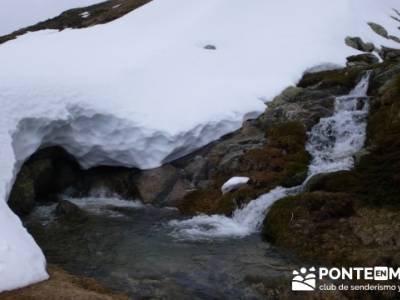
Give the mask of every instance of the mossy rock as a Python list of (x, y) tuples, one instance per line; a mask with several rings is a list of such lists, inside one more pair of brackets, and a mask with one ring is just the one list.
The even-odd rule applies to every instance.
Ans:
[(318, 174), (309, 179), (304, 188), (306, 192), (322, 191), (329, 192), (336, 192), (357, 193), (361, 192), (363, 184), (362, 179), (358, 173), (350, 171), (341, 171), (332, 173), (324, 174)]
[[(287, 197), (279, 200), (272, 205), (264, 221), (262, 233), (265, 238), (276, 245), (289, 249), (293, 251), (302, 258), (333, 263), (345, 263), (346, 259), (342, 254), (348, 251), (353, 251), (357, 246), (357, 238), (352, 235), (346, 224), (342, 226), (341, 219), (346, 219), (354, 214), (354, 198), (348, 194), (340, 193), (313, 192), (315, 193), (306, 193), (296, 196)], [(337, 249), (337, 235), (345, 235), (346, 239), (343, 243), (343, 249)]]
[(345, 68), (347, 69), (323, 71), (315, 73), (311, 73), (305, 74), (298, 84), (299, 87), (304, 88), (309, 88), (311, 87), (321, 89), (325, 89), (339, 86), (348, 91), (354, 88), (354, 87), (360, 79), (364, 70), (363, 68)]
[[(300, 122), (293, 121), (293, 122), (280, 123), (272, 126), (266, 131), (266, 136), (267, 142), (262, 149), (252, 149), (247, 151), (239, 158), (237, 169), (228, 173), (223, 170), (217, 170), (212, 178), (213, 184), (208, 188), (194, 191), (185, 196), (178, 206), (182, 212), (193, 214), (196, 213), (219, 214), (231, 215), (236, 208), (244, 205), (277, 186), (284, 186), (289, 187), (301, 184), (307, 175), (308, 166), (310, 159), (309, 153), (305, 150), (305, 146), (307, 139), (306, 127)], [(251, 184), (238, 190), (222, 195), (220, 189), (223, 183), (233, 176), (245, 176), (251, 178)]]

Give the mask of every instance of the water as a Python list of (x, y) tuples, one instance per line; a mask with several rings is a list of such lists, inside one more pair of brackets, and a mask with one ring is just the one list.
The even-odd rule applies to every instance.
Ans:
[(337, 97), (335, 101), (335, 112), (333, 116), (321, 119), (319, 123), (313, 127), (309, 135), (309, 140), (306, 148), (313, 158), (309, 168), (309, 176), (322, 173), (328, 173), (343, 170), (349, 170), (353, 167), (354, 161), (353, 156), (362, 149), (365, 141), (367, 121), (366, 123), (369, 107), (367, 94), (369, 78), (369, 72), (350, 93), (349, 95)]
[[(127, 293), (134, 298), (143, 299), (260, 299), (266, 298), (265, 289), (272, 289), (281, 285), (288, 286), (292, 270), (299, 268), (297, 262), (287, 254), (277, 251), (268, 244), (262, 241), (258, 232), (268, 209), (274, 202), (288, 195), (293, 195), (302, 191), (303, 186), (291, 188), (278, 187), (254, 200), (244, 207), (236, 210), (231, 217), (216, 215), (209, 216), (203, 215), (188, 218), (182, 217), (176, 209), (160, 208), (144, 205), (137, 201), (130, 202), (115, 198), (94, 197), (68, 200), (81, 207), (87, 213), (76, 218), (58, 218), (55, 214), (55, 205), (40, 207), (26, 221), (26, 225), (45, 253), (48, 262), (59, 265), (74, 274), (95, 277), (109, 287), (117, 291)], [(368, 73), (348, 96), (337, 97), (335, 104), (335, 114), (331, 117), (322, 119), (310, 132), (307, 149), (313, 157), (309, 169), (309, 178), (316, 174), (352, 169), (354, 163), (353, 156), (364, 145), (368, 107), (367, 93), (369, 77)]]
[(335, 111), (333, 116), (321, 119), (311, 130), (306, 147), (307, 151), (311, 154), (312, 160), (310, 164), (308, 177), (302, 186), (291, 188), (278, 187), (256, 199), (243, 208), (238, 208), (231, 218), (219, 215), (200, 215), (184, 221), (170, 220), (169, 224), (174, 227), (173, 233), (174, 237), (184, 239), (196, 239), (230, 237), (240, 238), (259, 231), (269, 207), (276, 201), (286, 196), (300, 193), (304, 185), (313, 175), (351, 169), (354, 164), (354, 156), (364, 145), (366, 133), (366, 121), (369, 107), (367, 94), (369, 83), (370, 73), (367, 73), (349, 94), (335, 99)]
[(176, 209), (161, 208), (126, 203), (116, 199), (116, 207), (109, 203), (109, 199), (97, 198), (70, 199), (89, 214), (84, 218), (70, 221), (66, 218), (57, 218), (54, 214), (54, 205), (37, 209), (25, 223), (43, 250), (49, 263), (56, 264), (75, 274), (93, 277), (115, 291), (127, 293), (135, 299), (264, 299), (262, 285), (273, 286), (283, 282), (285, 287), (289, 286), (291, 271), (299, 266), (289, 255), (279, 253), (268, 244), (262, 241), (259, 235), (249, 235), (241, 239), (197, 240), (176, 240), (170, 236), (171, 228), (167, 225), (170, 220), (184, 220)]

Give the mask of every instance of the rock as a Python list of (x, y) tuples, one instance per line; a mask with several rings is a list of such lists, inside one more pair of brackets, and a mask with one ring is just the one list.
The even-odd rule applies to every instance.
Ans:
[(388, 32), (383, 26), (376, 23), (370, 22), (368, 22), (368, 24), (373, 31), (377, 34), (385, 38), (388, 38), (389, 35)]
[(60, 200), (57, 206), (56, 207), (55, 212), (56, 216), (69, 215), (76, 214), (82, 211), (81, 210), (77, 205), (76, 205), (69, 201), (65, 200)]
[(179, 173), (178, 169), (173, 166), (169, 164), (155, 169), (142, 171), (136, 181), (138, 190), (140, 194), (141, 199), (144, 203), (148, 203), (161, 202), (165, 199), (174, 187), (179, 177)]
[(358, 165), (362, 159), (366, 156), (370, 154), (370, 150), (366, 148), (362, 148), (361, 150), (357, 152), (354, 156), (355, 165)]
[(139, 174), (139, 170), (134, 168), (112, 167), (96, 167), (88, 170), (84, 170), (80, 173), (79, 180), (72, 187), (72, 196), (77, 197), (85, 197), (89, 196), (100, 197), (113, 197), (117, 196), (127, 200), (135, 200), (141, 198), (135, 181)]
[(178, 179), (175, 184), (169, 192), (167, 196), (162, 200), (162, 204), (164, 205), (171, 206), (177, 206), (178, 203), (189, 193), (193, 190), (193, 185), (189, 181), (182, 179)]
[(348, 57), (347, 60), (347, 65), (348, 67), (357, 66), (366, 66), (379, 63), (379, 59), (374, 55), (369, 53), (364, 53), (366, 54), (362, 54)]
[(207, 44), (209, 45), (204, 46), (204, 49), (209, 50), (216, 50), (217, 49), (215, 45)]
[(357, 37), (347, 37), (345, 40), (346, 45), (360, 51), (367, 52), (371, 52), (375, 50), (375, 48), (374, 44), (370, 43), (365, 43), (361, 38)]
[(392, 60), (399, 61), (400, 59), (400, 49), (389, 48), (387, 47), (381, 46), (383, 47), (379, 50), (379, 54), (382, 59), (386, 61), (387, 60)]
[(346, 94), (351, 91), (361, 78), (363, 74), (363, 70), (356, 68), (347, 68), (343, 69), (333, 70), (327, 71), (323, 71), (315, 73), (308, 73), (304, 74), (302, 79), (298, 82), (298, 87), (306, 88), (308, 89), (308, 93), (312, 92), (322, 94), (323, 92), (326, 96), (341, 95)]
[(322, 174), (317, 174), (308, 179), (304, 186), (304, 192), (307, 192), (318, 191), (320, 186), (321, 182), (322, 181), (330, 176), (330, 174), (324, 173), (320, 173)]
[(389, 39), (394, 41), (398, 43), (400, 43), (400, 38), (396, 36), (390, 35), (389, 34), (388, 39)]
[(275, 124), (296, 121), (305, 124), (308, 130), (318, 122), (320, 118), (329, 116), (333, 113), (334, 107), (334, 98), (330, 92), (313, 91), (305, 88), (291, 88), (286, 89), (282, 94), (276, 97), (273, 101), (269, 103), (268, 108), (264, 114), (258, 118), (261, 127), (266, 128), (273, 126)]
[(40, 202), (53, 201), (55, 196), (73, 184), (77, 179), (80, 171), (80, 167), (76, 160), (63, 149), (59, 147), (53, 147), (40, 150), (34, 154), (25, 162), (17, 176), (11, 191), (8, 203), (12, 210), (19, 215), (25, 215), (29, 213), (34, 206), (36, 201)]

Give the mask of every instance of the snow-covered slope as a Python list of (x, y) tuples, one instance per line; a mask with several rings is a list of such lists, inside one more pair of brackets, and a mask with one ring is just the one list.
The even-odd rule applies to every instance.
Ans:
[(80, 160), (85, 167), (101, 164), (136, 166), (142, 168), (151, 168), (187, 153), (239, 127), (245, 118), (261, 113), (264, 109), (263, 101), (268, 101), (282, 89), (298, 80), (305, 69), (326, 62), (343, 65), (346, 56), (356, 52), (344, 46), (343, 40), (348, 35), (359, 35), (378, 44), (384, 41), (371, 32), (365, 21), (375, 21), (394, 31), (395, 23), (388, 16), (398, 0), (251, 0), (155, 0), (147, 5), (111, 23), (80, 30), (46, 31), (28, 34), (0, 46), (0, 148), (0, 290), (17, 287), (46, 278), (41, 252), (4, 203), (16, 172), (23, 161), (39, 147), (56, 144), (63, 146)]
[(0, 7), (0, 36), (3, 35), (8, 34), (14, 31), (22, 28), (56, 16), (66, 10), (79, 7), (83, 7), (104, 1), (106, 0), (1, 0)]

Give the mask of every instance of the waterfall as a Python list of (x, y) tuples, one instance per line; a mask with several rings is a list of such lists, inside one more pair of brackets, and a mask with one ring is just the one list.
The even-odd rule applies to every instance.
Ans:
[(201, 215), (185, 220), (173, 220), (168, 223), (173, 228), (172, 235), (180, 239), (202, 239), (236, 237), (243, 237), (259, 231), (269, 207), (276, 201), (290, 195), (295, 195), (301, 192), (305, 183), (313, 176), (317, 174), (334, 172), (342, 170), (350, 170), (354, 164), (354, 156), (363, 146), (365, 141), (368, 111), (369, 107), (367, 93), (369, 84), (370, 72), (367, 72), (356, 86), (348, 95), (336, 97), (334, 114), (330, 117), (320, 119), (319, 123), (312, 128), (308, 135), (307, 151), (311, 154), (312, 158), (309, 168), (308, 177), (301, 186), (289, 188), (278, 187), (252, 201), (244, 207), (236, 209), (231, 217), (220, 215)]

